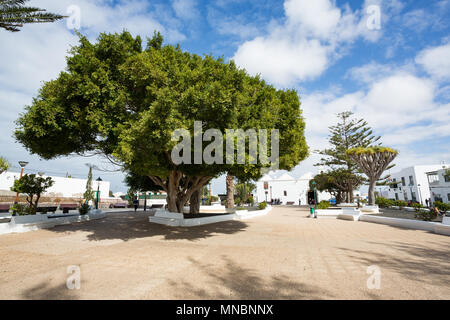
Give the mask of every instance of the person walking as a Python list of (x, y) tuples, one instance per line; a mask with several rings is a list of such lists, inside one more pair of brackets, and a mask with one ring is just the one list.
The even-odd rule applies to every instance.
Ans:
[(139, 206), (139, 202), (138, 198), (135, 198), (133, 201), (133, 203), (135, 211), (136, 212)]

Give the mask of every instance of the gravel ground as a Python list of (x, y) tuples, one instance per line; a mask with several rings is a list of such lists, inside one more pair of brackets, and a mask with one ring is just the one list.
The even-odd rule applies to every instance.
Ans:
[[(408, 230), (377, 224), (329, 219), (309, 219), (307, 209), (296, 207), (276, 207), (266, 216), (244, 221), (232, 221), (191, 228), (174, 228), (148, 223), (148, 213), (110, 213), (105, 219), (25, 233), (0, 236), (0, 299), (450, 299), (450, 237), (414, 230)], [(69, 266), (78, 266), (81, 271), (81, 286), (79, 290), (69, 290), (66, 285)], [(369, 278), (368, 269), (379, 270), (380, 289), (369, 289), (367, 283)]]

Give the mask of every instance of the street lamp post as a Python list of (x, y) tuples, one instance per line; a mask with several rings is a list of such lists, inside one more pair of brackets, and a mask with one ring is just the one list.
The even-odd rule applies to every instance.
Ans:
[(314, 180), (312, 183), (313, 187), (314, 199), (314, 218), (317, 218), (317, 196), (316, 192), (317, 192), (316, 186), (316, 182)]
[(98, 188), (97, 189), (97, 193), (96, 206), (96, 210), (100, 209), (99, 208), (99, 200), (100, 200), (99, 196), (100, 190), (99, 191), (100, 187), (100, 182), (103, 180), (100, 177), (96, 179)]
[[(20, 161), (18, 162), (21, 168), (20, 176), (20, 180), (22, 178), (24, 170), (24, 167), (29, 163), (25, 161)], [(15, 204), (18, 204), (19, 198), (19, 194), (17, 191), (16, 195)]]

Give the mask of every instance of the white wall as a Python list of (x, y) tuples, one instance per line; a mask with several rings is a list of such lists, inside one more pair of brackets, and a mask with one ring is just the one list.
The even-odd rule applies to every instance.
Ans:
[[(53, 186), (47, 190), (47, 192), (43, 195), (47, 195), (59, 197), (82, 197), (86, 189), (87, 179), (79, 179), (60, 177), (51, 177), (55, 182)], [(0, 190), (5, 191), (10, 191), (10, 188), (14, 185), (14, 180), (20, 178), (20, 173), (6, 172), (0, 175)], [(110, 182), (106, 181), (102, 181), (100, 184), (100, 198), (109, 198)], [(93, 181), (92, 188), (97, 192), (97, 181)]]
[[(307, 174), (298, 179), (296, 179), (285, 174), (278, 179), (273, 178), (269, 175), (265, 176), (256, 183), (257, 188), (256, 191), (256, 202), (262, 202), (266, 200), (266, 196), (265, 192), (267, 191), (267, 201), (271, 201), (271, 199), (280, 199), (282, 203), (293, 202), (298, 205), (300, 198), (302, 206), (307, 204), (307, 194), (309, 190), (309, 181), (313, 179), (313, 174)], [(331, 199), (331, 195), (321, 191), (318, 195), (320, 201)], [(264, 190), (264, 182), (268, 182), (268, 189)], [(283, 194), (286, 190), (286, 196)]]
[[(398, 172), (391, 174), (391, 178), (393, 181), (394, 177), (398, 183), (398, 189), (389, 188), (388, 193), (388, 198), (392, 199), (396, 199), (395, 193), (397, 194), (399, 200), (403, 200), (407, 201), (412, 200), (412, 193), (415, 193), (416, 197), (416, 201), (420, 202), (425, 205), (425, 200), (431, 198), (430, 193), (427, 174), (425, 173), (438, 170), (442, 168), (442, 165), (428, 165), (426, 166), (419, 166), (409, 167), (402, 170)], [(413, 185), (410, 185), (409, 177), (412, 176), (414, 181)], [(402, 185), (402, 177), (406, 178), (405, 179), (405, 186)], [(404, 197), (406, 192), (406, 198)], [(420, 183), (420, 187), (418, 186)]]
[(437, 173), (439, 177), (439, 182), (430, 185), (431, 200), (434, 202), (436, 197), (440, 197), (444, 203), (450, 203), (450, 198), (449, 200), (450, 192), (450, 182), (446, 182), (445, 179), (446, 169), (442, 169), (437, 171)]

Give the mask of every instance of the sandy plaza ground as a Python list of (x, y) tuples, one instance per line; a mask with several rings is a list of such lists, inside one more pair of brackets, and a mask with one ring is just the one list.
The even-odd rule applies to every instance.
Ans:
[[(307, 208), (293, 207), (276, 207), (266, 216), (244, 221), (232, 221), (190, 228), (174, 228), (148, 223), (148, 212), (110, 213), (105, 219), (19, 234), (0, 235), (0, 299), (450, 299), (450, 237), (421, 231), (404, 229), (364, 222), (354, 222), (331, 219), (309, 219)], [(66, 284), (71, 266), (79, 267), (81, 280), (80, 289), (69, 290)], [(373, 275), (370, 270), (379, 270), (379, 288), (368, 288), (368, 279)]]

